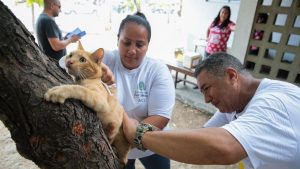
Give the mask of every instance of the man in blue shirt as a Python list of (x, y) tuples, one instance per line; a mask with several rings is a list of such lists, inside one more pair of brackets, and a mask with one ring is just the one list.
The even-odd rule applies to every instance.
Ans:
[(60, 0), (44, 0), (44, 9), (42, 13), (40, 15), (37, 21), (36, 28), (38, 43), (42, 50), (46, 55), (55, 59), (58, 60), (63, 56), (66, 55), (66, 46), (70, 44), (70, 43), (74, 43), (78, 41), (79, 39), (80, 38), (76, 35), (71, 36), (73, 37), (68, 38), (64, 38), (62, 37), (62, 33), (55, 21), (54, 18), (58, 16), (61, 11), (61, 5)]

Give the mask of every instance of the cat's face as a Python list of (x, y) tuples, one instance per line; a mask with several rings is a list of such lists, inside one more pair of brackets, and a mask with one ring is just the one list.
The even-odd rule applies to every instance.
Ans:
[(92, 53), (90, 53), (81, 49), (79, 49), (70, 53), (70, 54), (66, 56), (66, 60), (65, 60), (67, 71), (69, 74), (75, 77), (75, 80), (101, 78), (102, 75), (101, 64), (102, 59), (104, 52), (102, 48), (101, 48)]

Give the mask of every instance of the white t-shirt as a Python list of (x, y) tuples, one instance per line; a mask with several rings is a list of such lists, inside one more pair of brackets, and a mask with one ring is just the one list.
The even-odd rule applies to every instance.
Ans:
[[(105, 50), (105, 54), (103, 58), (103, 63), (107, 65), (112, 71), (116, 79), (117, 91), (118, 98), (120, 102), (129, 116), (129, 117), (137, 119), (138, 121), (142, 121), (144, 119), (149, 116), (156, 115), (162, 116), (170, 119), (175, 101), (175, 90), (173, 80), (169, 70), (166, 65), (146, 56), (143, 60), (141, 64), (138, 68), (131, 70), (126, 69), (122, 64), (119, 55), (119, 51), (115, 50), (113, 51), (109, 51)], [(154, 153), (148, 150), (144, 152), (137, 149), (132, 149), (129, 154), (128, 158), (133, 159), (145, 157), (153, 154)]]
[(243, 111), (238, 114), (234, 113), (224, 113), (216, 112), (214, 116), (203, 127), (222, 127), (232, 134), (241, 144), (247, 153), (248, 157), (244, 161), (246, 168), (265, 169), (300, 169), (300, 88), (290, 83), (280, 81), (267, 79), (263, 79), (260, 84), (255, 94)]

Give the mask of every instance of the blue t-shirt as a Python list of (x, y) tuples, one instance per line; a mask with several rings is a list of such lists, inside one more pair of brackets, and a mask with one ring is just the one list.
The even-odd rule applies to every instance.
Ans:
[(42, 13), (39, 17), (37, 21), (36, 28), (38, 43), (44, 53), (48, 56), (58, 60), (65, 55), (66, 55), (66, 49), (63, 49), (58, 51), (54, 51), (51, 46), (48, 40), (48, 38), (59, 38), (59, 40), (63, 40), (61, 31), (53, 19), (46, 14)]

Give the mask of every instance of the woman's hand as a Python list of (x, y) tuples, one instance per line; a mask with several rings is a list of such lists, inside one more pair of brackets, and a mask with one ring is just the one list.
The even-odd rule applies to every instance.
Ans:
[(102, 75), (101, 80), (105, 83), (109, 85), (114, 84), (115, 82), (115, 78), (112, 72), (109, 68), (108, 66), (103, 63), (101, 63), (102, 69)]
[(123, 131), (126, 138), (131, 145), (133, 145), (133, 141), (135, 136), (137, 127), (139, 123), (137, 120), (129, 118), (127, 114), (128, 113), (124, 113), (123, 120)]

